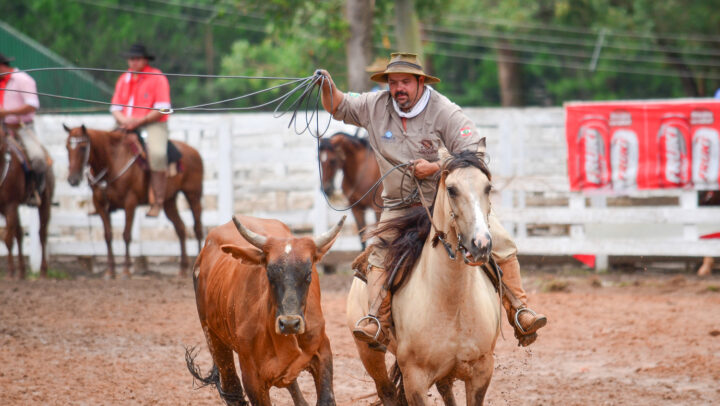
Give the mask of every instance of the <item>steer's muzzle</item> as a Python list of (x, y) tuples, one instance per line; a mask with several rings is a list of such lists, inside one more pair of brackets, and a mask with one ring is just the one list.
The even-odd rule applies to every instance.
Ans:
[(281, 316), (277, 317), (275, 325), (276, 333), (288, 335), (293, 334), (303, 334), (305, 331), (305, 322), (303, 316), (294, 315), (289, 316)]

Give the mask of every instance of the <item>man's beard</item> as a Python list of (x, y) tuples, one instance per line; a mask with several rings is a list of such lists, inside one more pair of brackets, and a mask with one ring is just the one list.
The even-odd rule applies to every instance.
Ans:
[[(399, 108), (404, 109), (409, 108), (411, 104), (411, 101), (408, 94), (404, 92), (400, 91), (395, 94), (394, 98)], [(406, 101), (405, 101), (401, 103), (397, 98), (401, 95), (405, 96)]]

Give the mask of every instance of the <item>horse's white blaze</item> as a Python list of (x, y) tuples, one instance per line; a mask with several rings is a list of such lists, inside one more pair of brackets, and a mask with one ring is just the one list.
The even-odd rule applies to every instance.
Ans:
[(475, 236), (481, 235), (485, 235), (485, 233), (489, 233), (489, 227), (486, 218), (482, 212), (482, 208), (476, 194), (471, 192), (471, 203), (473, 210), (475, 219), (473, 232)]
[(289, 254), (291, 252), (292, 248), (290, 243), (287, 243), (285, 247), (285, 251), (284, 249), (285, 254)]

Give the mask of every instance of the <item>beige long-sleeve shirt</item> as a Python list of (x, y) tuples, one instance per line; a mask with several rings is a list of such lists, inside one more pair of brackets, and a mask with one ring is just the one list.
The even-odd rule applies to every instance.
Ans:
[[(417, 116), (407, 119), (404, 127), (402, 119), (394, 109), (389, 91), (384, 91), (365, 93), (346, 93), (333, 118), (349, 124), (363, 127), (368, 131), (370, 143), (374, 150), (381, 173), (385, 174), (398, 164), (421, 158), (431, 162), (439, 161), (438, 151), (443, 146), (452, 153), (456, 153), (467, 150), (476, 151), (481, 138), (474, 123), (462, 112), (461, 108), (439, 93), (426, 87), (424, 91), (431, 91), (430, 99), (425, 109)], [(395, 170), (387, 176), (383, 182), (383, 205), (388, 206), (402, 204), (402, 197), (410, 196), (416, 186), (410, 174), (403, 179), (403, 170)], [(420, 183), (427, 204), (432, 204), (435, 195), (436, 179), (427, 179)]]

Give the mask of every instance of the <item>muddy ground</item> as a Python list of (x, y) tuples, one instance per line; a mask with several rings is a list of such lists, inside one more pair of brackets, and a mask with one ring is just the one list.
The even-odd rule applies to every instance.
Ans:
[[(646, 274), (565, 275), (534, 272), (524, 277), (534, 307), (546, 313), (550, 321), (533, 347), (519, 349), (506, 322), (495, 352), (496, 367), (486, 400), (489, 405), (716, 405), (720, 396), (720, 276), (701, 280), (689, 275)], [(95, 275), (80, 275), (68, 280), (24, 281), (0, 280), (0, 405), (132, 404), (151, 405), (218, 405), (222, 403), (213, 388), (195, 389), (184, 363), (185, 346), (199, 346), (198, 363), (206, 370), (211, 364), (196, 313), (191, 281), (158, 274), (145, 274), (126, 280), (103, 280)], [(373, 386), (356, 355), (355, 349), (344, 323), (345, 296), (351, 276), (342, 274), (321, 277), (324, 311), (334, 356), (336, 398), (339, 405), (365, 405), (375, 400)], [(315, 394), (310, 376), (304, 372), (300, 380), (307, 399), (314, 405)], [(272, 391), (275, 405), (291, 405), (290, 398), (284, 390)], [(457, 398), (464, 404), (464, 391), (461, 383), (454, 384)], [(436, 393), (429, 393), (430, 404), (441, 404)]]

